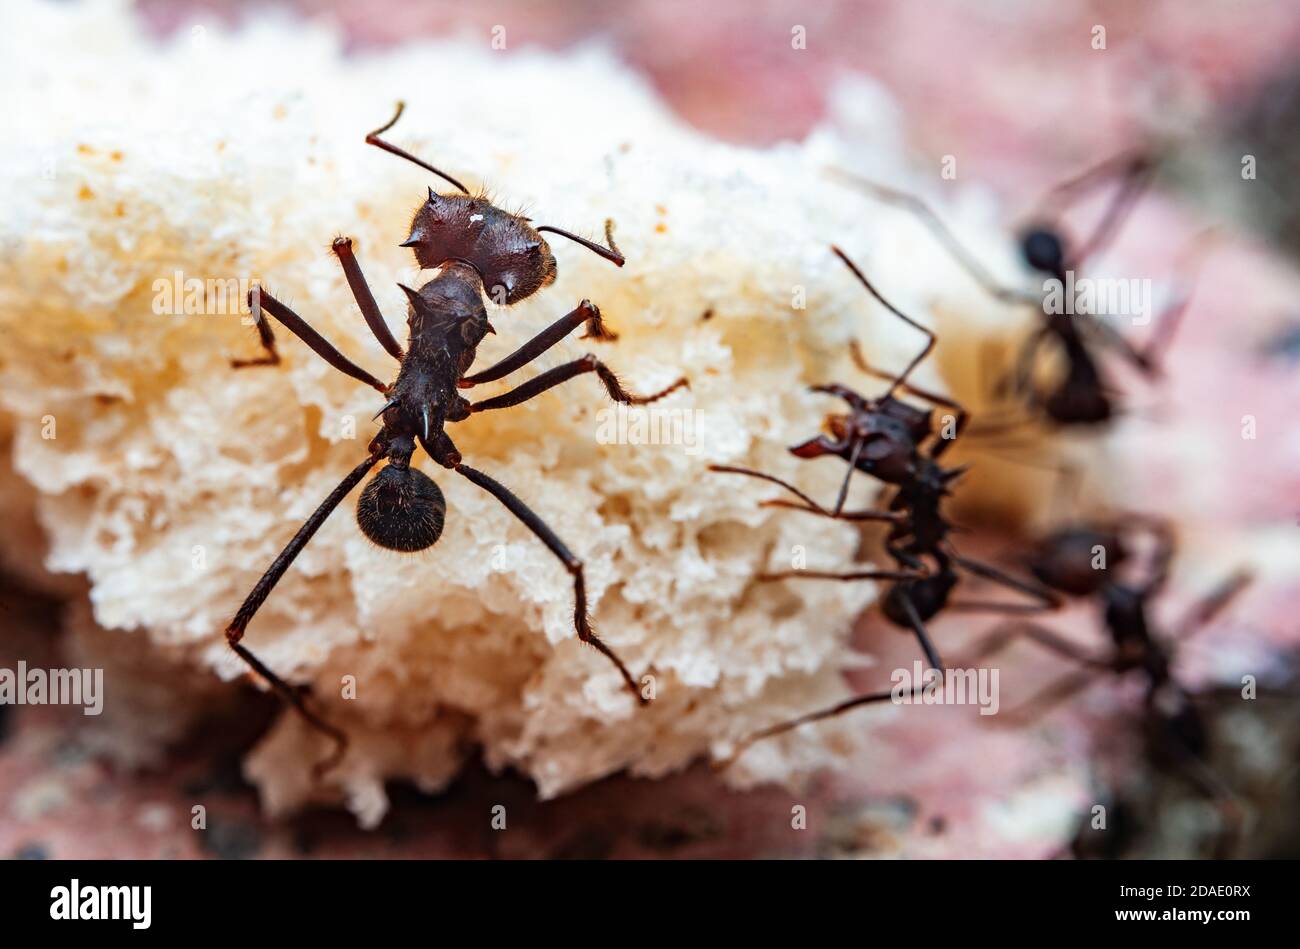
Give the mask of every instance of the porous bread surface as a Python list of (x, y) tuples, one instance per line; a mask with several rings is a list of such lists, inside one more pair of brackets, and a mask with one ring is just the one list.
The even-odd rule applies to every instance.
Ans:
[[(208, 27), (159, 43), (131, 26), (116, 2), (87, 3), (79, 13), (25, 1), (6, 5), (22, 29), (0, 31), (15, 110), (1, 131), (0, 400), (14, 471), (34, 489), (49, 571), (87, 576), (98, 652), (115, 636), (156, 652), (213, 682), (246, 675), (221, 633), (248, 590), (317, 504), (364, 455), (382, 397), (333, 369), (281, 329), (281, 366), (233, 370), (229, 360), (259, 355), (255, 331), (233, 306), (245, 284), (261, 281), (349, 357), (387, 381), (397, 369), (363, 322), (328, 244), (346, 233), (395, 336), (405, 338), (403, 284), (427, 281), (400, 242), (433, 177), (362, 142), (403, 97), (408, 111), (388, 137), (511, 209), (593, 238), (609, 216), (628, 265), (621, 269), (552, 234), (559, 279), (518, 307), (488, 307), (493, 327), (476, 365), (490, 364), (588, 297), (620, 338), (611, 344), (571, 337), (524, 370), (475, 392), (490, 395), (588, 351), (598, 354), (633, 391), (655, 391), (685, 374), (691, 385), (657, 404), (670, 444), (646, 444), (648, 415), (619, 416), (593, 376), (584, 376), (512, 410), (486, 413), (449, 429), (467, 462), (507, 484), (583, 559), (595, 628), (639, 676), (654, 675), (654, 703), (639, 709), (608, 661), (575, 640), (571, 576), (533, 535), (488, 494), (417, 455), (448, 498), (445, 534), (430, 551), (403, 556), (374, 547), (354, 525), (355, 491), (299, 557), (248, 628), (246, 645), (289, 681), (310, 686), (324, 714), (352, 738), (344, 764), (319, 782), (310, 773), (328, 746), (287, 711), (245, 763), (272, 813), (287, 813), (312, 800), (343, 801), (369, 825), (385, 812), (384, 781), (402, 778), (436, 791), (477, 748), (491, 767), (521, 770), (549, 797), (621, 769), (652, 778), (728, 748), (729, 738), (844, 696), (849, 634), (853, 619), (876, 595), (871, 583), (756, 582), (763, 569), (850, 567), (859, 536), (851, 526), (758, 505), (778, 488), (706, 470), (710, 462), (751, 466), (793, 481), (819, 500), (835, 497), (843, 464), (796, 460), (785, 448), (814, 434), (832, 402), (807, 386), (837, 380), (874, 390), (845, 357), (855, 337), (877, 366), (901, 367), (923, 340), (872, 302), (827, 247), (841, 243), (898, 305), (930, 322), (937, 312), (977, 321), (996, 310), (936, 252), (928, 236), (824, 175), (826, 164), (841, 162), (926, 190), (905, 167), (896, 118), (870, 85), (852, 84), (832, 124), (805, 143), (752, 151), (707, 140), (673, 118), (639, 79), (597, 46), (556, 55), (465, 38), (346, 58), (326, 28), (267, 19), (236, 37)], [(791, 780), (835, 759), (835, 727), (756, 748), (728, 778)], [(993, 239), (987, 208), (953, 211), (968, 240)], [(875, 493), (859, 478), (849, 503), (868, 507)], [(132, 681), (167, 678), (137, 657)], [(31, 547), (6, 531), (6, 556)], [(190, 278), (204, 283), (202, 299), (184, 292)], [(942, 388), (932, 365), (916, 379)]]

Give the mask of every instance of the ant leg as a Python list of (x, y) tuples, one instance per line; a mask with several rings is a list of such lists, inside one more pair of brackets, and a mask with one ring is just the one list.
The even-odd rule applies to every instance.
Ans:
[(618, 337), (604, 326), (599, 309), (585, 298), (574, 310), (559, 319), (506, 358), (481, 371), (465, 377), (458, 382), (458, 387), (467, 388), (499, 379), (521, 368), (557, 344), (583, 323), (588, 323), (587, 333), (581, 338), (602, 341), (613, 341)]
[(930, 639), (923, 620), (911, 599), (904, 590), (900, 601), (919, 644), (931, 667), (937, 670), (941, 673), (944, 672), (944, 665), (935, 647)]
[(276, 341), (271, 325), (265, 317), (258, 313), (255, 317), (255, 324), (258, 331), (260, 343), (265, 352), (264, 356), (253, 359), (234, 359), (230, 361), (231, 367), (237, 369), (258, 366), (278, 365), (281, 361), (277, 350)]
[(962, 659), (962, 665), (973, 665), (1003, 650), (1018, 638), (1024, 637), (1059, 656), (1096, 670), (1107, 670), (1111, 668), (1110, 663), (1091, 655), (1088, 650), (1061, 636), (1049, 628), (1027, 621), (1016, 621), (1001, 624), (981, 640), (970, 654)]
[(1214, 859), (1230, 859), (1241, 843), (1242, 826), (1244, 822), (1244, 810), (1240, 799), (1205, 762), (1188, 750), (1184, 750), (1178, 758), (1182, 774), (1196, 790), (1205, 796), (1214, 806), (1219, 813), (1222, 827), (1217, 837)]
[(1015, 365), (1007, 381), (1010, 393), (1022, 398), (1034, 393), (1032, 374), (1038, 350), (1052, 333), (1046, 327), (1038, 327), (1022, 345), (1017, 355)]
[(1079, 265), (1112, 240), (1150, 183), (1156, 166), (1147, 156), (1140, 154), (1122, 163), (1122, 182), (1092, 234), (1081, 246), (1072, 264)]
[(1018, 442), (1010, 444), (981, 446), (997, 459), (1036, 470), (1050, 472), (1055, 475), (1051, 504), (1056, 514), (1054, 520), (1062, 520), (1078, 506), (1084, 473), (1079, 465), (1066, 460), (1051, 461), (1014, 454), (1004, 450), (1031, 447), (1028, 443)]
[(831, 516), (830, 512), (820, 506), (810, 497), (792, 485), (775, 476), (751, 469), (725, 465), (711, 464), (708, 469), (715, 472), (739, 474), (764, 480), (777, 485), (792, 493), (805, 502), (809, 509), (817, 511), (827, 516)]
[(1202, 628), (1224, 610), (1255, 578), (1250, 570), (1238, 570), (1219, 584), (1213, 591), (1198, 602), (1178, 623), (1173, 634), (1173, 639), (1182, 639)]
[(908, 211), (920, 220), (951, 256), (991, 297), (1007, 304), (1025, 304), (1038, 306), (1042, 303), (1036, 296), (1004, 286), (962, 245), (934, 211), (920, 198), (861, 177), (836, 170), (835, 174), (874, 195), (877, 199)]
[(351, 361), (328, 342), (301, 317), (260, 287), (256, 287), (249, 292), (249, 305), (260, 322), (264, 317), (261, 310), (268, 312), (301, 339), (314, 351), (332, 366), (347, 375), (376, 389), (387, 395), (388, 388), (372, 375)]
[(1117, 173), (1130, 176), (1135, 168), (1147, 165), (1151, 160), (1144, 150), (1130, 149), (1100, 161), (1068, 179), (1054, 185), (1039, 202), (1040, 207), (1058, 211), (1076, 200), (1078, 195)]
[(642, 695), (638, 684), (618, 655), (597, 636), (591, 627), (587, 606), (583, 561), (571, 552), (559, 538), (526, 504), (500, 483), (484, 473), (464, 464), (457, 464), (454, 470), (496, 498), (540, 540), (559, 559), (574, 578), (575, 603), (574, 618), (575, 628), (580, 641), (595, 648), (615, 665), (627, 686), (643, 706), (649, 701)]
[(1093, 684), (1100, 673), (1094, 670), (1080, 670), (1059, 679), (1016, 708), (995, 714), (996, 724), (1003, 726), (1021, 726), (1032, 722), (1056, 706), (1080, 693)]
[(927, 575), (917, 571), (871, 570), (844, 572), (835, 572), (798, 569), (794, 569), (770, 573), (761, 573), (756, 578), (762, 581), (805, 578), (841, 581), (875, 580), (906, 581), (922, 579)]
[(809, 386), (808, 391), (828, 395), (842, 399), (854, 409), (867, 410), (870, 406), (869, 401), (854, 390), (841, 384), (833, 383)]
[(687, 379), (683, 377), (664, 389), (647, 396), (638, 396), (626, 391), (612, 371), (594, 356), (589, 354), (578, 359), (544, 372), (506, 393), (483, 401), (469, 404), (470, 413), (512, 407), (522, 403), (581, 374), (595, 372), (603, 383), (610, 397), (617, 402), (634, 405), (646, 404), (659, 400), (677, 389), (688, 385)]
[(367, 324), (376, 338), (386, 351), (400, 362), (404, 356), (402, 348), (390, 331), (372, 294), (353, 252), (352, 241), (347, 237), (339, 237), (332, 242), (332, 250), (339, 261), (353, 295)]
[(352, 470), (315, 510), (265, 572), (248, 595), (227, 628), (226, 636), (229, 646), (315, 729), (334, 740), (335, 748), (328, 759), (316, 767), (319, 775), (339, 762), (346, 748), (347, 741), (342, 732), (329, 725), (307, 708), (300, 693), (273, 672), (240, 643), (251, 620), (297, 556), (333, 511), (378, 461), (380, 455), (371, 456)]
[(713, 464), (708, 469), (717, 472), (738, 474), (753, 477), (773, 483), (791, 492), (803, 501), (802, 505), (789, 501), (773, 499), (760, 502), (760, 507), (780, 507), (803, 511), (834, 519), (853, 521), (883, 521), (896, 522), (903, 519), (905, 515), (897, 512), (870, 510), (837, 512), (824, 508), (807, 495), (792, 485), (774, 476), (755, 470), (732, 466)]
[[(797, 728), (803, 725), (835, 717), (853, 709), (894, 699), (894, 691), (866, 693), (851, 698), (832, 706), (785, 721), (753, 733), (740, 740), (731, 754), (713, 766), (715, 770), (724, 770), (732, 765), (756, 742)], [(913, 696), (919, 694), (919, 689), (913, 689)]]
[(306, 705), (303, 690), (292, 687), (274, 673), (258, 658), (242, 644), (231, 642), (230, 646), (235, 653), (271, 686), (281, 699), (293, 708), (311, 728), (332, 740), (333, 748), (327, 757), (313, 766), (313, 773), (318, 779), (338, 765), (344, 756), (349, 743), (346, 734), (315, 713)]
[(1148, 340), (1138, 348), (1114, 327), (1103, 320), (1088, 321), (1088, 325), (1099, 341), (1115, 350), (1127, 361), (1149, 378), (1158, 377), (1161, 372), (1160, 362), (1173, 337), (1180, 326), (1191, 301), (1191, 292), (1182, 294), (1166, 307), (1156, 318), (1154, 327)]
[(771, 499), (760, 502), (760, 507), (777, 507), (801, 511), (829, 518), (854, 522), (875, 521), (898, 523), (906, 519), (907, 515), (903, 512), (876, 510), (841, 511), (837, 513), (820, 508), (814, 508), (781, 499)]
[(846, 265), (858, 280), (878, 302), (894, 315), (925, 335), (927, 340), (923, 348), (909, 363), (902, 372), (893, 382), (886, 396), (891, 396), (898, 387), (905, 385), (908, 378), (915, 368), (929, 356), (938, 341), (934, 332), (909, 317), (883, 297), (851, 259), (837, 246), (832, 245), (831, 249)]
[(1060, 607), (1061, 601), (1059, 596), (1047, 588), (1037, 584), (1020, 580), (986, 564), (961, 556), (954, 550), (948, 550), (954, 562), (972, 574), (1025, 594), (1040, 602), (1036, 604), (1007, 604), (967, 602), (963, 603), (955, 602), (949, 604), (949, 608), (962, 610), (1001, 608), (1005, 612), (1043, 612), (1056, 610)]

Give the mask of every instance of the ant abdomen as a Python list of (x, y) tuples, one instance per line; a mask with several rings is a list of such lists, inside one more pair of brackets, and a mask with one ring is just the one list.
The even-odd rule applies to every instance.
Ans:
[(1128, 552), (1116, 534), (1081, 527), (1064, 529), (1040, 542), (1029, 560), (1030, 571), (1041, 582), (1052, 588), (1073, 596), (1088, 596), (1094, 594), (1109, 582), (1111, 571), (1127, 559)]
[(405, 552), (415, 552), (432, 546), (440, 537), (445, 524), (446, 502), (443, 494), (435, 482), (421, 471), (406, 465), (389, 464), (375, 474), (365, 487), (357, 502), (356, 515), (358, 526), (371, 541), (387, 549)]
[(420, 268), (433, 269), (453, 260), (465, 261), (477, 271), (482, 280), (484, 290), (497, 304), (510, 304), (520, 301), (553, 282), (556, 275), (556, 261), (546, 241), (525, 219), (496, 207), (485, 199), (464, 195), (439, 195), (429, 188), (429, 197), (413, 217), (409, 239), (400, 246), (412, 248)]

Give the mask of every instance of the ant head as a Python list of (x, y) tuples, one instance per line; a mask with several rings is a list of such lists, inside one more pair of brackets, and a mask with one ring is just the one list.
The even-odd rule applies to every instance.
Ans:
[(1027, 264), (1035, 270), (1057, 276), (1064, 269), (1065, 255), (1064, 240), (1053, 227), (1043, 225), (1032, 227), (1023, 232), (1020, 239), (1021, 252)]
[(402, 552), (413, 552), (429, 548), (439, 539), (444, 527), (446, 507), (445, 498), (435, 482), (420, 471), (409, 466), (390, 463), (374, 475), (363, 490), (357, 502), (356, 513), (358, 526), (369, 539), (381, 547)]
[(1115, 531), (1086, 527), (1070, 527), (1045, 537), (1034, 546), (1028, 561), (1030, 572), (1048, 587), (1073, 596), (1088, 596), (1096, 593), (1109, 583), (1113, 570), (1126, 560), (1128, 552)]
[(420, 268), (435, 268), (453, 260), (463, 261), (473, 267), (480, 275), (485, 292), (498, 304), (514, 304), (554, 281), (556, 274), (555, 258), (545, 240), (524, 218), (496, 207), (485, 198), (459, 194), (439, 195), (430, 188), (428, 199), (415, 214), (408, 239), (401, 246), (412, 248)]

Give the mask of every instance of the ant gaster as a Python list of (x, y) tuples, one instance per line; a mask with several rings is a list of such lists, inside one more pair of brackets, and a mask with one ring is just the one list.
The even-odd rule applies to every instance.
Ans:
[[(1206, 763), (1209, 741), (1206, 727), (1193, 695), (1173, 676), (1173, 646), (1219, 614), (1250, 581), (1249, 573), (1236, 572), (1200, 601), (1178, 625), (1168, 642), (1157, 638), (1148, 619), (1151, 600), (1165, 587), (1175, 546), (1171, 527), (1162, 519), (1129, 514), (1123, 527), (1113, 524), (1076, 524), (1061, 529), (1037, 541), (1026, 559), (1028, 568), (1043, 584), (1068, 596), (1096, 600), (1101, 607), (1103, 623), (1110, 637), (1110, 649), (1103, 655), (1084, 647), (1039, 624), (1024, 620), (1007, 622), (987, 635), (964, 662), (974, 665), (1022, 637), (1080, 667), (1019, 706), (998, 716), (1001, 724), (1018, 724), (1028, 721), (1094, 684), (1100, 675), (1140, 674), (1144, 681), (1144, 720), (1148, 745), (1180, 770), (1197, 790), (1217, 805), (1234, 834), (1239, 817), (1233, 796)], [(1128, 538), (1144, 534), (1152, 547), (1144, 577), (1135, 581), (1122, 575), (1134, 556)]]
[[(882, 521), (891, 524), (884, 545), (899, 569), (839, 572), (792, 570), (761, 575), (764, 580), (811, 578), (848, 581), (868, 579), (891, 582), (881, 601), (882, 612), (892, 624), (912, 631), (931, 666), (942, 671), (943, 665), (924, 624), (943, 609), (980, 610), (1023, 613), (1057, 608), (1058, 598), (1047, 590), (957, 553), (948, 537), (953, 528), (941, 508), (954, 483), (967, 469), (942, 467), (940, 457), (959, 438), (970, 416), (955, 400), (918, 388), (907, 381), (913, 370), (932, 352), (938, 338), (887, 301), (842, 250), (831, 248), (869, 292), (885, 309), (927, 335), (926, 345), (898, 377), (869, 367), (855, 343), (849, 351), (860, 370), (891, 382), (884, 395), (870, 399), (841, 384), (813, 386), (811, 391), (839, 397), (849, 406), (849, 413), (829, 415), (825, 425), (829, 431), (790, 448), (793, 455), (807, 460), (831, 454), (849, 464), (833, 507), (825, 508), (797, 488), (769, 474), (734, 466), (713, 465), (712, 470), (755, 477), (781, 486), (799, 498), (799, 502), (777, 499), (762, 502), (762, 506), (783, 507), (845, 521)], [(1034, 598), (1036, 603), (950, 602), (950, 596), (960, 579), (957, 568)], [(858, 471), (896, 488), (886, 510), (844, 511), (851, 476)], [(890, 698), (889, 692), (858, 696), (837, 705), (763, 730), (744, 740), (728, 762), (757, 740), (867, 704)], [(899, 389), (951, 411), (942, 430), (935, 430), (933, 409), (920, 409), (895, 397)]]
[[(1039, 326), (1021, 346), (1012, 369), (998, 386), (998, 394), (1010, 393), (1058, 427), (1105, 425), (1117, 411), (1094, 348), (1095, 343), (1117, 350), (1143, 374), (1151, 378), (1159, 373), (1158, 360), (1180, 323), (1189, 301), (1183, 293), (1157, 318), (1154, 330), (1145, 346), (1137, 349), (1103, 318), (1080, 317), (1066, 310), (1048, 314), (1043, 295), (1003, 286), (954, 236), (934, 211), (917, 196), (837, 170), (836, 174), (888, 203), (898, 206), (917, 216), (958, 263), (994, 298), (1007, 304), (1035, 306), (1043, 319)], [(1060, 289), (1074, 284), (1066, 275), (1111, 240), (1154, 174), (1157, 161), (1144, 150), (1116, 156), (1055, 187), (1045, 203), (1054, 208), (1053, 213), (1039, 212), (1035, 220), (1019, 232), (1018, 244), (1025, 264)], [(1054, 218), (1078, 195), (1113, 176), (1121, 181), (1092, 235), (1075, 250)], [(1036, 380), (1034, 369), (1040, 347), (1054, 341), (1064, 359), (1064, 373), (1044, 390)], [(998, 423), (993, 429), (999, 431), (1012, 426)]]
[(579, 640), (596, 648), (616, 666), (628, 688), (644, 703), (635, 680), (621, 659), (594, 633), (588, 616), (583, 563), (535, 513), (496, 479), (465, 464), (444, 427), (479, 413), (518, 405), (581, 374), (596, 373), (611, 398), (626, 404), (650, 403), (687, 384), (684, 378), (647, 397), (630, 394), (600, 360), (590, 354), (546, 371), (503, 394), (477, 402), (467, 401), (459, 391), (497, 380), (521, 368), (586, 324), (585, 339), (612, 340), (597, 307), (586, 300), (500, 362), (469, 375), (480, 342), (492, 331), (482, 297), (489, 291), (502, 303), (514, 304), (554, 281), (557, 264), (541, 232), (551, 231), (581, 244), (621, 267), (625, 261), (611, 240), (609, 249), (551, 226), (533, 227), (528, 219), (500, 209), (434, 167), (380, 138), (402, 116), (402, 103), (391, 121), (366, 137), (366, 142), (411, 161), (453, 184), (460, 194), (430, 194), (416, 213), (405, 246), (411, 248), (421, 268), (439, 271), (418, 290), (402, 286), (408, 300), (408, 341), (405, 351), (391, 334), (362, 273), (348, 238), (336, 238), (332, 247), (366, 323), (384, 349), (401, 365), (391, 386), (350, 361), (289, 308), (258, 287), (249, 295), (267, 356), (236, 365), (263, 365), (278, 362), (273, 332), (262, 313), (269, 313), (335, 368), (381, 392), (387, 400), (376, 416), (383, 426), (370, 442), (368, 454), (317, 508), (253, 588), (226, 630), (230, 646), (316, 729), (332, 738), (336, 747), (317, 773), (336, 765), (346, 748), (346, 736), (305, 706), (303, 696), (265, 666), (240, 642), (250, 621), (296, 557), (335, 508), (381, 459), (387, 462), (368, 482), (358, 499), (355, 516), (362, 532), (380, 547), (403, 552), (424, 550), (436, 542), (443, 530), (447, 502), (435, 481), (410, 464), (417, 444), (436, 462), (493, 495), (555, 555), (572, 575), (575, 599), (574, 624)]

